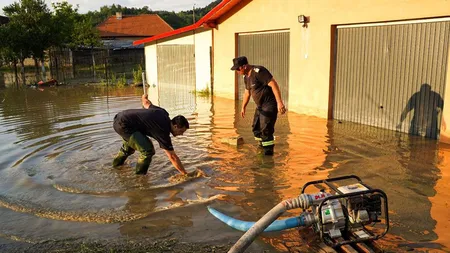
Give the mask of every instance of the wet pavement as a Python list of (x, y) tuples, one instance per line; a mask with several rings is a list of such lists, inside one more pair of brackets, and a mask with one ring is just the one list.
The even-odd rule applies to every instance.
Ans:
[[(389, 251), (448, 252), (450, 247), (449, 218), (448, 214), (449, 196), (450, 146), (428, 139), (346, 122), (340, 123), (315, 117), (290, 113), (279, 117), (276, 126), (276, 144), (274, 157), (263, 157), (251, 134), (252, 104), (243, 120), (239, 117), (240, 106), (231, 100), (215, 97), (196, 97), (193, 93), (184, 105), (167, 100), (158, 102), (173, 116), (180, 113), (188, 117), (191, 127), (184, 136), (173, 138), (174, 148), (189, 172), (200, 168), (208, 176), (176, 184), (171, 183), (168, 178), (177, 173), (164, 153), (153, 140), (157, 150), (148, 175), (144, 177), (132, 174), (138, 156), (132, 155), (123, 167), (117, 170), (111, 167), (112, 159), (121, 146), (121, 140), (112, 128), (112, 120), (115, 114), (125, 109), (140, 108), (141, 88), (114, 89), (101, 86), (76, 85), (53, 87), (42, 89), (0, 89), (0, 213), (0, 244), (9, 247), (11, 241), (34, 243), (50, 240), (85, 239), (119, 240), (125, 238), (140, 238), (153, 239), (176, 238), (184, 242), (222, 245), (236, 242), (242, 234), (217, 220), (205, 208), (209, 205), (232, 217), (243, 220), (256, 221), (280, 201), (297, 196), (302, 186), (309, 181), (344, 175), (355, 174), (372, 187), (384, 190), (388, 194), (391, 226), (389, 234), (378, 242)], [(299, 249), (303, 252), (315, 252), (312, 248), (306, 245), (304, 235), (295, 230), (264, 234), (253, 243), (248, 252), (280, 252)], [(244, 145), (236, 147), (223, 143), (222, 139), (238, 135), (244, 138)], [(284, 214), (284, 218), (299, 214), (301, 210), (294, 210)]]

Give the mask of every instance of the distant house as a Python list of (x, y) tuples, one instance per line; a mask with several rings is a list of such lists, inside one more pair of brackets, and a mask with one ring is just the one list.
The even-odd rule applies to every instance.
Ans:
[[(157, 35), (163, 33), (173, 31), (173, 28), (160, 17), (156, 14), (147, 14), (132, 16), (126, 16), (119, 12), (115, 16), (111, 16), (96, 27), (100, 33), (100, 36), (105, 45), (114, 48), (133, 48), (133, 41)], [(139, 47), (143, 48), (143, 44)]]
[(8, 17), (0, 16), (0, 25), (1, 25), (5, 24), (9, 22), (9, 18)]

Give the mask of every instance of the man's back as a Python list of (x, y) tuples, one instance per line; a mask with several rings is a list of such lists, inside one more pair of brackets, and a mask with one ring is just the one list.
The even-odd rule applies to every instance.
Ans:
[(120, 126), (125, 136), (130, 136), (135, 132), (139, 132), (143, 134), (151, 137), (158, 141), (161, 147), (168, 150), (172, 150), (173, 148), (170, 139), (171, 122), (168, 114), (166, 110), (157, 106), (152, 105), (147, 109), (129, 109), (121, 112), (117, 114), (115, 119)]

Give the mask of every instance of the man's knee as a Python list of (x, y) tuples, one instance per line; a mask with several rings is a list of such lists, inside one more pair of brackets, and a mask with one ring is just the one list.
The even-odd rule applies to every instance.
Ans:
[(155, 155), (155, 150), (152, 146), (152, 148), (147, 148), (142, 150), (141, 154), (146, 157), (149, 157), (150, 158)]

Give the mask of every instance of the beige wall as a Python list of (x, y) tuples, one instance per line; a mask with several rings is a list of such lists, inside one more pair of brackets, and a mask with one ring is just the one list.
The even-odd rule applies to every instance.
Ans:
[[(295, 112), (308, 114), (326, 118), (328, 113), (329, 86), (330, 82), (331, 40), (331, 29), (333, 25), (391, 21), (450, 16), (450, 1), (442, 0), (399, 0), (395, 1), (387, 0), (374, 0), (370, 1), (352, 0), (252, 0), (243, 0), (243, 2), (232, 10), (234, 13), (222, 18), (219, 22), (218, 29), (214, 30), (214, 91), (215, 95), (231, 98), (235, 97), (235, 75), (230, 69), (233, 57), (235, 57), (235, 34), (241, 32), (248, 32), (284, 29), (290, 29), (290, 74), (289, 109)], [(308, 28), (304, 28), (298, 22), (297, 17), (302, 14), (310, 17)], [(444, 109), (444, 114), (450, 123), (450, 105)]]
[[(158, 97), (157, 89), (158, 84), (157, 67), (157, 45), (178, 45), (195, 44), (196, 70), (196, 91), (205, 90), (207, 86), (211, 90), (211, 79), (210, 56), (210, 48), (212, 45), (212, 33), (210, 29), (197, 29), (197, 30), (184, 33), (145, 44), (145, 63), (146, 67), (147, 83), (150, 84), (150, 90), (149, 94), (153, 94)], [(152, 98), (156, 101), (156, 98)]]
[(153, 103), (157, 105), (159, 105), (159, 90), (157, 85), (157, 58), (156, 47), (155, 45), (151, 45), (147, 46), (147, 44), (144, 49), (145, 51), (145, 78), (146, 83), (148, 86), (147, 92), (149, 99)]

